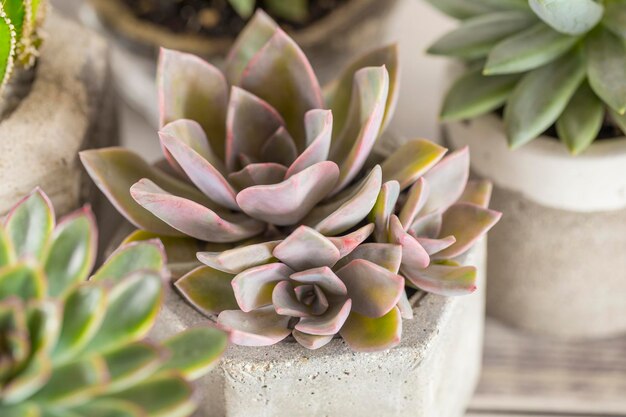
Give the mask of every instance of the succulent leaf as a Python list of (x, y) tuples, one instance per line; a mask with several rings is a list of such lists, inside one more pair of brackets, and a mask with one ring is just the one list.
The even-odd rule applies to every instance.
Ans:
[(401, 146), (390, 156), (382, 163), (383, 177), (384, 182), (394, 180), (398, 182), (400, 186), (400, 190), (403, 190), (412, 184), (420, 177), (439, 162), (446, 152), (446, 149), (432, 142), (421, 139), (415, 139), (407, 142)]
[(222, 311), (227, 310), (231, 310), (237, 308), (237, 304), (232, 287), (232, 280), (235, 275), (229, 274), (209, 267), (201, 266), (189, 272), (179, 279), (175, 284), (176, 288), (189, 303), (205, 315), (218, 314)]
[(288, 327), (289, 317), (280, 315), (276, 313), (273, 307), (269, 306), (249, 312), (245, 312), (241, 310), (227, 310), (220, 313), (216, 323), (229, 331), (231, 341), (236, 344), (244, 346), (265, 346), (272, 345), (279, 342), (288, 336), (291, 332)]
[(13, 243), (14, 250), (19, 257), (32, 257), (41, 259), (48, 245), (54, 226), (54, 212), (50, 201), (40, 189), (36, 189), (30, 194), (15, 205), (10, 211), (5, 220), (5, 228), (9, 237)]
[(623, 70), (626, 66), (626, 47), (622, 39), (605, 29), (598, 28), (591, 32), (587, 39), (586, 48), (586, 52), (588, 59), (587, 73), (590, 85), (596, 94), (615, 111), (620, 114), (626, 113), (626, 71)]
[(390, 349), (396, 346), (400, 343), (402, 332), (402, 318), (398, 308), (394, 307), (391, 311), (382, 317), (376, 318), (371, 318), (352, 311), (340, 333), (352, 350), (359, 352), (369, 352)]
[(592, 0), (529, 0), (529, 4), (534, 13), (556, 30), (560, 32), (572, 35), (576, 35), (584, 33), (593, 28), (603, 17), (604, 9), (602, 5)]
[(626, 39), (626, 3), (622, 0), (610, 0), (605, 2), (604, 7), (605, 7), (605, 11), (603, 19), (603, 24), (616, 35), (623, 39)]
[(420, 270), (416, 269), (408, 269), (403, 271), (403, 275), (415, 286), (420, 289), (432, 293), (445, 296), (454, 296), (470, 294), (476, 290), (476, 268), (472, 266), (461, 266), (452, 262), (451, 264), (432, 264), (428, 268)]
[(465, 147), (448, 155), (438, 164), (424, 175), (424, 179), (427, 184), (430, 191), (427, 199), (422, 210), (426, 213), (438, 211), (442, 212), (452, 205), (456, 201), (460, 198), (465, 189), (469, 177), (470, 163), (469, 148)]

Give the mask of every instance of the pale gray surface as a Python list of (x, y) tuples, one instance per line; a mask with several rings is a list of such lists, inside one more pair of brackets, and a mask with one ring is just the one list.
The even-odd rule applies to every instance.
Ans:
[(108, 76), (107, 59), (107, 46), (102, 39), (52, 12), (45, 26), (46, 39), (42, 49), (34, 82), (31, 91), (11, 114), (0, 122), (0, 214), (5, 212), (24, 195), (39, 185), (51, 198), (59, 215), (77, 207), (86, 197), (92, 187), (85, 177), (76, 153), (81, 149), (115, 143), (117, 129), (112, 108), (113, 98)]
[[(480, 291), (470, 296), (451, 298), (428, 295), (414, 308), (415, 319), (403, 321), (403, 341), (399, 347), (379, 353), (353, 353), (340, 338), (317, 351), (309, 351), (294, 343), (281, 343), (273, 346), (256, 348), (231, 346), (219, 366), (199, 383), (199, 394), (203, 402), (198, 415), (202, 417), (336, 417), (390, 416), (461, 417), (472, 394), (479, 374), (483, 334), (485, 241), (477, 245), (468, 258), (466, 263), (477, 265), (480, 272), (479, 285)], [(203, 322), (202, 317), (172, 292), (159, 318), (153, 337), (160, 338)]]

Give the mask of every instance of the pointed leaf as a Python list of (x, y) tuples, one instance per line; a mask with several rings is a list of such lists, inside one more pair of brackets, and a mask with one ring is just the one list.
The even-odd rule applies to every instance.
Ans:
[(336, 264), (335, 269), (342, 268), (354, 260), (358, 259), (365, 260), (384, 268), (388, 270), (394, 274), (398, 274), (402, 259), (402, 248), (400, 245), (385, 243), (366, 243), (360, 245), (353, 251), (350, 254), (343, 258)]
[(0, 268), (0, 300), (4, 299), (11, 296), (15, 296), (25, 301), (43, 298), (47, 292), (47, 284), (44, 273), (40, 268), (23, 263), (19, 263)]
[(314, 165), (278, 184), (253, 186), (242, 190), (237, 196), (237, 201), (242, 210), (251, 217), (265, 221), (269, 223), (282, 226), (294, 224), (307, 215), (314, 206), (329, 194), (337, 182), (339, 174), (339, 169), (335, 163), (328, 161), (324, 161)]
[(273, 251), (273, 255), (296, 271), (325, 266), (332, 267), (340, 257), (340, 253), (336, 246), (327, 238), (318, 232), (311, 228), (306, 226), (300, 226), (279, 244)]
[(343, 328), (341, 329), (340, 334), (352, 350), (359, 352), (371, 352), (394, 348), (400, 343), (402, 332), (402, 318), (398, 308), (394, 307), (389, 313), (382, 317), (373, 319), (355, 312), (351, 313)]
[(558, 135), (561, 141), (565, 143), (569, 150), (573, 155), (577, 155), (589, 147), (596, 138), (602, 127), (605, 115), (605, 109), (603, 103), (595, 94), (586, 81), (579, 88), (568, 104), (561, 116), (557, 121), (556, 126)]
[(265, 226), (260, 222), (243, 215), (233, 215), (228, 217), (232, 220), (224, 218), (209, 208), (193, 201), (169, 193), (149, 180), (143, 179), (132, 186), (130, 192), (134, 199), (146, 209), (174, 228), (188, 235), (200, 240), (220, 243), (233, 242), (252, 237), (262, 232)]
[(556, 121), (585, 77), (585, 71), (583, 59), (579, 50), (574, 50), (555, 61), (529, 73), (518, 83), (508, 100), (504, 115), (505, 126), (510, 147), (516, 148), (536, 138)]
[(277, 283), (288, 279), (293, 270), (284, 264), (278, 263), (273, 263), (249, 269), (237, 275), (232, 281), (232, 286), (237, 303), (243, 312), (248, 312), (271, 304), (272, 300), (272, 292)]
[(406, 200), (398, 216), (401, 223), (404, 229), (408, 230), (411, 225), (414, 221), (418, 214), (423, 208), (428, 198), (430, 191), (429, 186), (423, 177), (420, 177), (411, 187), (407, 193)]
[(224, 310), (238, 308), (231, 284), (233, 275), (204, 266), (201, 266), (189, 272), (178, 280), (175, 285), (178, 290), (189, 303), (195, 308), (206, 315), (217, 314)]
[(144, 342), (138, 342), (125, 345), (104, 355), (103, 358), (105, 360), (110, 380), (107, 385), (107, 393), (114, 393), (128, 388), (144, 380), (152, 375), (158, 369), (167, 356), (168, 352), (164, 349)]
[(319, 349), (327, 344), (332, 341), (334, 335), (324, 335), (320, 336), (307, 334), (294, 329), (292, 333), (293, 336), (300, 345), (308, 349), (313, 350)]
[(493, 184), (487, 180), (475, 180), (471, 181), (468, 181), (467, 185), (462, 195), (458, 201), (460, 203), (462, 202), (474, 204), (484, 208), (488, 208), (491, 198), (493, 188)]
[(400, 194), (400, 187), (398, 181), (390, 181), (383, 184), (376, 203), (369, 216), (369, 220), (374, 222), (375, 226), (375, 230), (374, 237), (377, 242), (387, 242), (388, 238), (390, 217), (393, 213)]
[(200, 252), (196, 255), (200, 261), (212, 268), (231, 274), (237, 274), (247, 269), (268, 263), (275, 259), (272, 253), (274, 249), (281, 241), (270, 241), (251, 245), (247, 245), (220, 252)]
[(438, 239), (434, 239), (414, 236), (418, 242), (431, 257), (434, 254), (438, 253), (451, 246), (456, 242), (456, 238), (453, 236), (448, 236)]
[(447, 149), (432, 142), (421, 139), (417, 139), (405, 143), (383, 162), (382, 166), (384, 182), (394, 180), (399, 182), (401, 191), (412, 185), (415, 181), (441, 160), (446, 152)]
[(312, 335), (319, 335), (321, 336), (337, 334), (344, 324), (351, 310), (352, 301), (349, 299), (344, 302), (331, 305), (325, 313), (319, 316), (314, 316), (301, 318), (299, 322), (295, 326), (295, 330)]
[(466, 187), (469, 176), (470, 162), (469, 148), (465, 147), (448, 155), (438, 164), (423, 176), (430, 190), (428, 198), (422, 210), (425, 213), (445, 210), (460, 198)]
[(371, 235), (374, 230), (374, 224), (370, 223), (362, 227), (347, 235), (342, 236), (338, 237), (332, 237), (328, 238), (335, 246), (339, 251), (342, 258), (348, 255)]
[(291, 332), (288, 326), (290, 317), (278, 315), (272, 306), (268, 306), (248, 313), (238, 310), (231, 310), (223, 311), (218, 317), (217, 324), (230, 333), (230, 339), (232, 343), (244, 346), (266, 346), (276, 344), (288, 336)]
[(622, 39), (602, 28), (598, 28), (591, 33), (586, 39), (587, 67), (587, 72), (590, 85), (597, 95), (614, 110), (620, 114), (626, 113), (626, 70), (626, 47)]
[(476, 290), (476, 268), (472, 266), (459, 266), (458, 264), (448, 265), (432, 264), (426, 269), (403, 269), (402, 273), (413, 285), (422, 290), (435, 294), (446, 296), (457, 296), (470, 294)]
[(302, 171), (311, 166), (328, 158), (331, 143), (333, 119), (332, 112), (328, 110), (315, 109), (308, 111), (305, 115), (306, 148), (288, 169), (285, 177), (286, 179)]
[(149, 240), (129, 243), (121, 246), (115, 251), (95, 273), (91, 280), (96, 281), (110, 280), (114, 282), (118, 282), (132, 273), (144, 270), (160, 273), (165, 269), (166, 259), (163, 246), (159, 240)]
[(554, 60), (572, 48), (580, 39), (575, 36), (565, 35), (554, 30), (545, 24), (541, 22), (529, 28), (498, 43), (490, 52), (483, 72), (485, 75), (519, 73), (534, 69)]
[(584, 33), (593, 28), (602, 18), (604, 11), (603, 6), (592, 0), (529, 0), (529, 5), (536, 15), (556, 30), (560, 32), (572, 35), (576, 35)]
[(54, 227), (55, 220), (53, 207), (49, 199), (41, 189), (37, 188), (13, 207), (5, 218), (5, 229), (9, 237), (12, 242), (16, 253), (18, 257), (27, 257), (31, 256), (40, 259), (46, 249)]
[(189, 119), (194, 120), (202, 126), (208, 138), (212, 150), (220, 157), (224, 156), (225, 123), (228, 95), (228, 85), (222, 73), (216, 68), (200, 58), (193, 55), (162, 48), (160, 54), (157, 72), (157, 83), (159, 95), (160, 115), (160, 126), (164, 126), (173, 121), (180, 119)]
[(397, 216), (392, 215), (390, 219), (389, 232), (389, 236), (391, 243), (397, 244), (402, 246), (402, 265), (411, 268), (426, 268), (430, 262), (430, 257), (426, 251), (415, 238), (404, 230)]

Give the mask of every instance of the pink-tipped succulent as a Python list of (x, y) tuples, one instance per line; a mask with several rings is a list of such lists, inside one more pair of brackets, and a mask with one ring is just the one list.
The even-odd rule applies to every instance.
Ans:
[[(123, 215), (137, 227), (163, 235), (184, 235), (208, 242), (237, 242), (260, 235), (271, 225), (281, 227), (313, 222), (317, 230), (326, 224), (324, 232), (337, 234), (355, 225), (372, 207), (345, 200), (345, 193), (358, 196), (358, 189), (351, 188), (392, 112), (397, 92), (397, 55), (395, 46), (379, 49), (360, 59), (323, 92), (307, 59), (295, 43), (264, 12), (258, 12), (236, 42), (228, 57), (224, 73), (197, 57), (164, 49), (160, 58), (158, 76), (161, 118), (160, 141), (173, 176), (150, 166), (130, 151), (116, 148), (83, 152), (81, 157), (90, 175)], [(342, 204), (329, 211), (329, 205), (340, 200)], [(324, 201), (326, 211), (315, 210)]]

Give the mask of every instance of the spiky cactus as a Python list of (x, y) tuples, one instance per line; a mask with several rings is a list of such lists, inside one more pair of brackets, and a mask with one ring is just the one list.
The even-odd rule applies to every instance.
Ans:
[(445, 35), (429, 48), (430, 53), (460, 58), (468, 62), (468, 70), (452, 87), (448, 93), (441, 113), (443, 120), (456, 120), (472, 118), (504, 106), (504, 119), (509, 145), (516, 148), (534, 139), (555, 124), (558, 135), (573, 155), (582, 152), (596, 139), (606, 118), (626, 132), (626, 56), (624, 18), (626, 14), (626, 3), (620, 0), (595, 1), (591, 0), (509, 0), (503, 1), (481, 0), (428, 0), (434, 5), (450, 15), (461, 19), (460, 27)]
[(34, 65), (41, 42), (40, 28), (44, 18), (47, 4), (46, 0), (1, 0), (0, 5), (0, 90), (5, 86), (12, 74), (14, 67), (28, 69)]
[[(291, 21), (297, 22), (304, 21), (308, 15), (309, 0), (264, 0), (264, 6), (268, 13), (278, 18), (282, 18)], [(257, 0), (228, 0), (230, 4), (242, 18), (246, 19), (250, 17), (253, 13), (257, 4)]]
[[(401, 339), (402, 317), (410, 318), (413, 310), (403, 286), (406, 278), (420, 289), (448, 295), (469, 293), (475, 288), (476, 269), (455, 261), (500, 218), (470, 186), (463, 198), (469, 172), (467, 149), (443, 159), (447, 149), (423, 139), (409, 141), (379, 165), (373, 164), (372, 149), (393, 112), (397, 88), (397, 59), (395, 47), (380, 48), (357, 61), (322, 93), (315, 76), (301, 50), (261, 11), (243, 32), (228, 57), (226, 75), (194, 56), (164, 50), (159, 68), (162, 126), (159, 137), (173, 176), (145, 163), (139, 156), (120, 148), (82, 152), (81, 157), (92, 178), (126, 218), (142, 229), (127, 237), (127, 243), (166, 233), (169, 250), (190, 265), (183, 254), (201, 247), (191, 238), (231, 246), (206, 248), (196, 255), (204, 265), (185, 273), (175, 284), (180, 293), (203, 314), (218, 315), (217, 323), (231, 332), (233, 342), (248, 345), (274, 344), (291, 334), (306, 348), (320, 348), (339, 333), (354, 350), (369, 351), (394, 347)], [(396, 213), (397, 200), (409, 208)]]
[(89, 206), (65, 217), (56, 226), (52, 207), (44, 192), (36, 190), (14, 207), (0, 226), (0, 414), (4, 417), (30, 416), (127, 415), (183, 416), (191, 414), (195, 407), (191, 397), (191, 380), (204, 374), (225, 349), (226, 337), (221, 331), (208, 327), (189, 330), (161, 343), (151, 342), (143, 338), (153, 325), (162, 301), (165, 257), (159, 241), (144, 241), (120, 247), (88, 281), (96, 256), (97, 231)]

